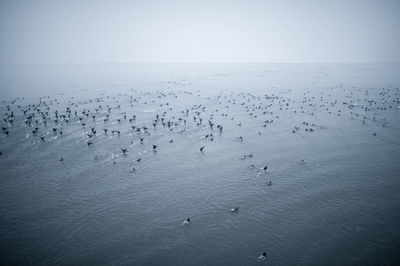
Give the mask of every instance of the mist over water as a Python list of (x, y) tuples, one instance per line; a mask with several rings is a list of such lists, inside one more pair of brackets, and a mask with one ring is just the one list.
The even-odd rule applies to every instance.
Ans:
[(400, 265), (400, 90), (400, 1), (394, 0), (250, 0), (145, 0), (78, 0), (13, 0), (0, 3), (0, 265), (324, 265)]
[[(398, 262), (399, 242), (400, 137), (399, 64), (89, 64), (83, 65), (59, 64), (36, 67), (26, 67), (2, 72), (0, 113), (3, 127), (0, 138), (0, 257), (3, 264), (66, 265), (77, 264), (126, 265), (256, 265), (258, 256), (265, 251), (268, 257), (262, 264), (277, 265), (393, 265)], [(180, 226), (189, 216), (192, 220), (188, 226)], [(240, 208), (236, 214), (229, 211), (235, 207)]]

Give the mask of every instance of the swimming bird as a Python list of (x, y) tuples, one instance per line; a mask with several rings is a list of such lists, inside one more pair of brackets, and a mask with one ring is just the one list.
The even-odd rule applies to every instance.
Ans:
[(260, 262), (265, 260), (267, 255), (267, 253), (265, 252), (257, 258), (257, 261)]
[(237, 207), (233, 208), (229, 211), (237, 213), (239, 210), (239, 208)]
[(202, 146), (200, 149), (200, 152), (204, 152), (203, 151), (205, 147), (206, 146)]
[(244, 159), (249, 158), (253, 158), (253, 154), (252, 153), (247, 155), (246, 154), (239, 158)]
[(182, 226), (184, 226), (190, 224), (191, 220), (190, 218), (187, 218), (187, 220), (183, 221), (181, 225)]

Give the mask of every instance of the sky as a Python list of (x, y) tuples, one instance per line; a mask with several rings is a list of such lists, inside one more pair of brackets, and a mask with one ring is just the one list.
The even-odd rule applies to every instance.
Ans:
[(171, 62), (230, 62), (302, 63), (337, 62), (400, 62), (400, 1), (394, 0), (254, 0), (191, 1), (145, 0), (141, 1), (71, 0), (60, 1), (28, 0), (0, 0), (0, 57), (3, 63), (119, 63), (138, 62), (142, 63)]

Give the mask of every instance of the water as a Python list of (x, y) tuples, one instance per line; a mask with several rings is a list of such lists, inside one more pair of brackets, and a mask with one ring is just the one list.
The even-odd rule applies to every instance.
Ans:
[[(396, 265), (399, 261), (400, 181), (400, 142), (399, 65), (391, 64), (188, 64), (141, 65), (73, 65), (3, 70), (1, 78), (1, 116), (14, 111), (14, 123), (2, 122), (9, 132), (8, 137), (2, 130), (0, 140), (0, 257), (3, 264), (66, 265), (257, 265), (257, 257), (265, 251), (268, 255), (263, 264), (274, 265)], [(162, 118), (165, 111), (165, 120), (177, 123), (170, 130), (159, 121), (155, 130), (151, 124), (158, 114)], [(49, 112), (46, 126), (32, 105), (41, 102), (40, 110)], [(66, 114), (66, 107), (72, 108), (69, 123), (60, 117), (55, 123), (55, 109), (61, 115)], [(26, 125), (23, 110), (30, 108), (27, 113), (35, 113), (32, 126)], [(147, 132), (135, 132), (131, 125), (148, 128)], [(189, 216), (192, 221), (189, 226), (179, 226)], [(38, 120), (38, 134), (33, 134), (34, 120)], [(211, 118), (215, 125), (212, 130), (207, 121)], [(239, 207), (239, 213), (230, 213), (233, 207)], [(89, 137), (93, 126), (97, 135)], [(120, 148), (128, 148), (127, 154), (123, 155)], [(83, 113), (84, 109), (91, 113), (87, 118)], [(240, 158), (253, 153), (253, 158)], [(223, 126), (222, 134), (215, 126)], [(153, 153), (152, 144), (159, 145)], [(213, 133), (213, 140), (205, 136)], [(145, 138), (142, 145), (138, 137)]]

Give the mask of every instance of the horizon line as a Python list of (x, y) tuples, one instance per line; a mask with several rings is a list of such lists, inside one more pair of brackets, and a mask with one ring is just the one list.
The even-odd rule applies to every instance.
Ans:
[(232, 62), (216, 61), (205, 62), (191, 61), (175, 61), (167, 62), (169, 61), (151, 62), (129, 61), (111, 62), (101, 61), (103, 62), (98, 61), (88, 62), (81, 62), (76, 62), (1, 62), (0, 65), (55, 65), (59, 64), (72, 65), (99, 64), (116, 64), (114, 65), (121, 64), (153, 64), (399, 64), (400, 61), (355, 61), (351, 62), (331, 61), (309, 62), (292, 61), (282, 62), (269, 62), (245, 61)]

